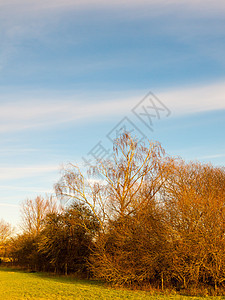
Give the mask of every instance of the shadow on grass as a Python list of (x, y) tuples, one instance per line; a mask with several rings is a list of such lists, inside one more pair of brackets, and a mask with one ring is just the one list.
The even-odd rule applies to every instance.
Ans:
[(46, 280), (52, 280), (56, 282), (71, 284), (77, 284), (92, 285), (102, 287), (106, 287), (106, 285), (102, 282), (97, 280), (89, 279), (81, 279), (72, 274), (70, 275), (62, 275), (45, 272), (30, 272), (27, 270), (22, 269), (18, 268), (9, 267), (1, 266), (0, 269), (1, 272), (15, 272), (23, 274), (28, 274), (32, 276), (33, 277), (37, 277)]

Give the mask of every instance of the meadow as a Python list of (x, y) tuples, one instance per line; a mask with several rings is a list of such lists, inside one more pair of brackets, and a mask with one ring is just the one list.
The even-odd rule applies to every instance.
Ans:
[(122, 289), (117, 289), (106, 286), (99, 282), (95, 281), (79, 280), (72, 277), (58, 276), (49, 275), (44, 273), (30, 273), (8, 268), (0, 268), (0, 299), (44, 299), (122, 299), (165, 299), (179, 299), (183, 300), (200, 299), (225, 299), (225, 297), (192, 297), (168, 294), (169, 295), (154, 294), (144, 291), (134, 291)]

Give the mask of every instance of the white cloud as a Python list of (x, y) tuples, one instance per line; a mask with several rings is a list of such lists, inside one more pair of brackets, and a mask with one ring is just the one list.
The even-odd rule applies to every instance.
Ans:
[(221, 153), (221, 154), (207, 155), (199, 157), (199, 159), (209, 159), (224, 158), (225, 157), (225, 153)]
[[(1, 40), (0, 59), (0, 73), (2, 76), (14, 67), (12, 63), (22, 53), (21, 48), (25, 46), (27, 41), (38, 41), (45, 44), (52, 45), (56, 42), (57, 37), (52, 41), (52, 33), (66, 21), (62, 21), (62, 13), (74, 11), (79, 14), (80, 10), (89, 11), (94, 8), (104, 10), (110, 16), (111, 12), (114, 22), (116, 17), (123, 20), (127, 18), (144, 18), (159, 17), (158, 24), (154, 30), (160, 34), (161, 30), (169, 36), (173, 36), (180, 41), (188, 44), (191, 40), (201, 55), (205, 55), (224, 64), (224, 56), (220, 49), (224, 49), (217, 43), (222, 43), (221, 38), (217, 39), (216, 46), (207, 42), (208, 35), (214, 35), (221, 31), (223, 35), (223, 27), (219, 21), (216, 26), (215, 22), (201, 24), (200, 20), (202, 15), (213, 15), (214, 17), (221, 13), (224, 18), (225, 10), (225, 2), (217, 0), (213, 1), (209, 0), (188, 0), (130, 0), (122, 1), (117, 0), (113, 1), (93, 0), (33, 0), (0, 0), (0, 23), (1, 31), (0, 36)], [(92, 69), (101, 68), (101, 66), (90, 63), (86, 63), (78, 61), (76, 65), (76, 70), (81, 74), (88, 69)], [(73, 39), (73, 43), (82, 43), (87, 37), (77, 34), (76, 39)], [(30, 64), (31, 71), (37, 70), (42, 67), (42, 64)], [(206, 42), (199, 46), (199, 35), (206, 38)], [(24, 65), (22, 70), (23, 74), (30, 72), (28, 65)], [(71, 66), (64, 65), (64, 71), (69, 72)], [(170, 18), (168, 25), (163, 25), (167, 16)], [(127, 62), (128, 52), (127, 54), (122, 63)], [(105, 61), (104, 68), (107, 64), (115, 62)], [(94, 12), (89, 22), (95, 16)], [(193, 41), (193, 37), (197, 39), (197, 42)], [(158, 67), (161, 65), (158, 60)], [(18, 69), (14, 72), (21, 72)], [(101, 22), (105, 22), (103, 17)], [(67, 38), (63, 37), (63, 42)], [(115, 61), (117, 64), (122, 62)], [(195, 19), (194, 23), (191, 19)]]
[(1, 155), (4, 154), (12, 154), (12, 153), (16, 154), (21, 153), (19, 154), (24, 154), (36, 152), (38, 151), (39, 153), (40, 149), (28, 148), (14, 148), (16, 147), (11, 148), (7, 147), (7, 148), (5, 147), (0, 149), (0, 153)]
[(161, 93), (158, 95), (162, 101), (165, 101), (167, 106), (170, 108), (173, 113), (178, 114), (188, 114), (202, 112), (225, 109), (225, 85), (223, 81), (219, 83), (212, 84), (201, 86), (191, 87), (187, 88), (168, 91)]
[(121, 103), (118, 101), (94, 103), (87, 103), (79, 101), (63, 100), (55, 102), (50, 99), (46, 99), (45, 101), (34, 99), (31, 101), (18, 101), (10, 104), (6, 103), (0, 105), (0, 120), (1, 118), (0, 132), (5, 132), (17, 130), (20, 130), (38, 127), (45, 127), (73, 121), (83, 120), (87, 120), (94, 117), (117, 114), (118, 112), (118, 107), (124, 111), (127, 104), (127, 101)]
[(113, 1), (97, 0), (41, 0), (37, 1), (33, 0), (8, 0), (7, 2), (4, 0), (0, 0), (0, 6), (6, 9), (10, 7), (12, 8), (17, 7), (28, 11), (31, 9), (38, 11), (38, 10), (57, 9), (70, 8), (68, 9), (74, 8), (78, 9), (94, 7), (129, 7), (152, 6), (163, 6), (168, 9), (168, 7), (174, 7), (179, 6), (187, 9), (203, 11), (207, 10), (209, 12), (220, 12), (225, 9), (225, 2), (218, 0), (211, 1), (213, 0), (125, 0), (115, 0)]
[(43, 165), (45, 166), (39, 165), (33, 165), (35, 166), (17, 167), (0, 167), (0, 180), (4, 180), (24, 178), (30, 178), (35, 176), (42, 175), (45, 173), (49, 173), (57, 171), (59, 171), (59, 166), (51, 165)]
[[(43, 128), (47, 128), (60, 125), (70, 122), (88, 122), (116, 116), (124, 116), (130, 113), (131, 109), (146, 95), (144, 91), (136, 91), (132, 97), (130, 92), (120, 98), (117, 94), (113, 100), (110, 92), (110, 98), (105, 94), (105, 100), (98, 101), (93, 97), (74, 96), (74, 101), (72, 96), (58, 96), (58, 99), (54, 99), (46, 93), (46, 98), (43, 93), (42, 98), (30, 98), (29, 95), (5, 95), (3, 98), (4, 103), (0, 104), (0, 132), (2, 133), (28, 129)], [(209, 85), (196, 87), (191, 87), (183, 89), (178, 89), (157, 93), (158, 98), (172, 111), (173, 115), (183, 114), (187, 114), (217, 110), (225, 109), (225, 84), (222, 82)], [(12, 99), (17, 99), (12, 102)], [(27, 100), (20, 100), (25, 98)]]
[(0, 206), (9, 207), (13, 207), (17, 208), (20, 206), (16, 204), (2, 203), (0, 203)]
[[(16, 186), (4, 185), (0, 185), (0, 189), (2, 190), (19, 191), (25, 192), (40, 193), (53, 193), (53, 189), (47, 189), (39, 188), (32, 186), (33, 187), (21, 186)], [(11, 200), (11, 197), (10, 198)]]

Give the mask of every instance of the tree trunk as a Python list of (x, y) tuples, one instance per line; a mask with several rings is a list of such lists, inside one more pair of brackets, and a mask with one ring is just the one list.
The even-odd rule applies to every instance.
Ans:
[(163, 291), (164, 287), (164, 282), (163, 271), (161, 274), (161, 288)]
[(67, 276), (68, 275), (67, 272), (67, 263), (65, 263), (65, 275)]

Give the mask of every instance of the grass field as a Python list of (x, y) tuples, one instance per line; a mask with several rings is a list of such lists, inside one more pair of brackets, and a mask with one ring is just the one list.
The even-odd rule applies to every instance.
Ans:
[(0, 268), (0, 299), (53, 299), (92, 299), (90, 300), (99, 299), (153, 299), (179, 299), (183, 300), (196, 299), (225, 299), (225, 297), (210, 297), (206, 298), (190, 297), (175, 295), (152, 295), (148, 292), (138, 291), (130, 291), (126, 290), (109, 288), (97, 282), (78, 280), (70, 277), (56, 276), (50, 276), (40, 273), (28, 273), (6, 268)]

